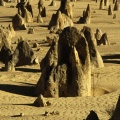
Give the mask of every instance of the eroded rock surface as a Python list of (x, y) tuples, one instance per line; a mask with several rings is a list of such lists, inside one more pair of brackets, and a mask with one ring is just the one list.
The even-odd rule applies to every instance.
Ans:
[[(42, 94), (47, 97), (51, 97), (68, 96), (89, 96), (91, 93), (91, 88), (89, 82), (91, 79), (91, 75), (90, 59), (88, 45), (86, 40), (85, 39), (79, 32), (76, 28), (70, 27), (66, 27), (68, 28), (65, 28), (60, 36), (59, 41), (60, 42), (56, 42), (54, 41), (50, 49), (44, 59), (42, 60), (41, 65), (42, 74), (40, 79), (36, 87), (35, 94)], [(83, 45), (84, 47), (81, 46)]]
[(65, 27), (72, 26), (74, 25), (72, 19), (65, 14), (64, 14), (59, 11), (57, 11), (57, 13), (52, 15), (52, 17), (49, 24), (48, 29), (52, 32), (57, 32), (59, 30), (63, 30)]

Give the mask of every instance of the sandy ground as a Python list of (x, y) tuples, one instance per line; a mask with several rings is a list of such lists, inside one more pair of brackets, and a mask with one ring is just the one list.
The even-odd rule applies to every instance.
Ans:
[[(0, 64), (0, 120), (42, 120), (46, 119), (55, 120), (77, 120), (77, 119), (81, 120), (86, 119), (87, 115), (89, 114), (90, 110), (94, 110), (98, 115), (100, 120), (108, 120), (111, 116), (113, 112), (120, 93), (120, 40), (119, 42), (120, 36), (120, 11), (113, 11), (117, 15), (117, 19), (113, 19), (113, 16), (108, 16), (107, 7), (103, 10), (99, 10), (99, 2), (97, 3), (94, 1), (87, 0), (83, 1), (73, 2), (70, 4), (74, 4), (73, 10), (74, 16), (73, 20), (75, 25), (78, 29), (82, 29), (85, 24), (76, 24), (84, 9), (86, 9), (88, 2), (93, 10), (92, 15), (91, 24), (87, 25), (91, 27), (94, 34), (96, 29), (96, 28), (100, 28), (104, 34), (106, 32), (109, 39), (110, 45), (97, 47), (99, 51), (103, 58), (105, 66), (104, 68), (96, 69), (92, 72), (92, 78), (94, 97), (80, 97), (58, 98), (44, 98), (51, 102), (51, 106), (45, 107), (37, 107), (33, 106), (34, 101), (37, 98), (33, 96), (35, 86), (39, 78), (40, 78), (41, 72), (39, 65), (35, 65), (29, 66), (29, 65), (17, 67), (15, 72), (8, 72), (2, 71), (3, 63)], [(18, 37), (23, 36), (27, 42), (28, 40), (31, 45), (36, 42), (40, 44), (39, 49), (41, 50), (37, 51), (38, 47), (33, 49), (35, 53), (39, 58), (40, 62), (45, 55), (49, 48), (48, 45), (43, 42), (46, 38), (49, 33), (46, 27), (42, 27), (49, 24), (52, 14), (59, 8), (60, 2), (56, 0), (57, 6), (55, 7), (48, 6), (50, 3), (50, 1), (45, 1), (45, 5), (47, 10), (47, 16), (44, 20), (44, 24), (36, 23), (36, 18), (38, 14), (37, 4), (38, 0), (32, 0), (31, 3), (33, 7), (34, 15), (34, 23), (28, 23), (27, 26), (35, 28), (35, 34), (27, 34), (27, 30), (16, 31), (16, 36), (12, 40), (13, 46), (16, 46), (15, 41), (17, 41)], [(10, 8), (11, 5), (15, 6), (15, 3), (6, 3), (5, 7), (0, 6), (0, 25), (6, 26), (10, 23), (12, 18), (17, 12), (17, 8)], [(52, 112), (56, 112), (59, 114), (55, 115), (44, 116), (45, 111)], [(25, 115), (22, 117), (19, 116), (22, 112)], [(110, 3), (113, 8), (112, 0), (110, 0)]]

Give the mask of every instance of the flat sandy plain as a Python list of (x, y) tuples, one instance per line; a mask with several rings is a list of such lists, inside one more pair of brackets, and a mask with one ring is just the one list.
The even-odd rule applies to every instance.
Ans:
[[(51, 102), (51, 106), (45, 107), (37, 107), (33, 106), (34, 101), (37, 98), (33, 96), (35, 86), (41, 75), (41, 71), (39, 65), (35, 65), (29, 66), (29, 65), (17, 67), (15, 72), (8, 72), (2, 71), (3, 63), (0, 64), (0, 120), (48, 120), (46, 119), (53, 120), (81, 120), (85, 119), (90, 112), (90, 110), (94, 110), (98, 115), (100, 120), (108, 120), (111, 116), (115, 108), (120, 92), (120, 11), (113, 11), (117, 15), (117, 19), (113, 19), (113, 15), (108, 16), (107, 7), (103, 10), (99, 10), (99, 1), (97, 4), (95, 1), (85, 0), (74, 2), (70, 4), (74, 4), (73, 11), (74, 16), (73, 20), (75, 24), (74, 26), (78, 28), (78, 29), (82, 29), (85, 24), (76, 24), (84, 9), (86, 9), (88, 2), (92, 9), (92, 13), (91, 24), (85, 26), (92, 27), (93, 35), (97, 29), (95, 28), (100, 28), (102, 31), (107, 33), (110, 45), (104, 46), (99, 46), (97, 47), (99, 51), (103, 58), (105, 66), (104, 68), (95, 69), (92, 73), (92, 80), (94, 83), (94, 94), (97, 96), (91, 97), (77, 97), (55, 98), (44, 98)], [(56, 13), (56, 10), (59, 8), (60, 2), (56, 1), (57, 5), (56, 7), (50, 6), (49, 7), (50, 1), (45, 1), (45, 4), (47, 12), (47, 17), (43, 19), (45, 23), (37, 23), (36, 18), (38, 14), (37, 4), (39, 0), (32, 0), (31, 3), (33, 7), (34, 15), (34, 23), (28, 23), (27, 26), (35, 28), (35, 34), (27, 34), (27, 30), (22, 30), (16, 31), (16, 36), (12, 40), (13, 46), (16, 46), (15, 42), (19, 39), (17, 38), (21, 36), (31, 45), (36, 42), (39, 43), (39, 47), (35, 48), (33, 49), (35, 53), (39, 58), (39, 62), (44, 57), (49, 48), (49, 46), (43, 42), (46, 38), (49, 33), (49, 31), (46, 26), (47, 26), (50, 20), (53, 13)], [(0, 6), (0, 25), (6, 26), (10, 23), (12, 18), (17, 12), (17, 8), (10, 8), (11, 5), (15, 6), (15, 3), (6, 3), (5, 7)], [(44, 116), (45, 111), (52, 112), (54, 111), (60, 114), (54, 115)], [(101, 91), (98, 96), (98, 88), (105, 90), (107, 94), (103, 94)], [(22, 113), (25, 115), (22, 117), (18, 116)], [(110, 0), (110, 3), (113, 8), (112, 0)], [(36, 50), (39, 48), (41, 49), (38, 51)]]

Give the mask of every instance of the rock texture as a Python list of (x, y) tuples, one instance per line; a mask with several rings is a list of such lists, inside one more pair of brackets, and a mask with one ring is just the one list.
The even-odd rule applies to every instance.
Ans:
[(26, 9), (28, 8), (24, 8), (24, 16), (23, 17), (26, 23), (33, 22), (33, 18), (31, 13)]
[(35, 63), (35, 61), (37, 61), (33, 51), (30, 47), (29, 44), (21, 39), (18, 44), (15, 51), (13, 53), (7, 61), (6, 60), (5, 66), (5, 70), (10, 71), (16, 70), (15, 69), (15, 67), (18, 66), (26, 65), (30, 65)]
[(116, 14), (114, 14), (113, 17), (113, 19), (116, 19)]
[(115, 4), (116, 0), (113, 0), (113, 4)]
[(79, 21), (76, 23), (85, 24), (90, 24), (91, 20), (91, 9), (89, 3), (85, 11), (83, 11), (83, 17), (80, 17)]
[(107, 38), (107, 33), (104, 33), (101, 38), (99, 45), (109, 45), (108, 36)]
[(61, 4), (59, 9), (61, 12), (62, 13), (63, 13), (70, 17), (71, 18), (73, 18), (73, 14), (72, 7), (69, 0), (61, 0)]
[(104, 0), (104, 6), (109, 6), (109, 0)]
[(0, 61), (4, 63), (5, 64), (8, 62), (12, 54), (11, 45), (11, 39), (7, 38), (5, 34), (2, 34), (2, 37), (0, 45)]
[(34, 101), (34, 105), (38, 107), (46, 107), (47, 106), (46, 101), (42, 95), (40, 94), (36, 100)]
[(28, 34), (34, 34), (35, 32), (34, 28), (29, 28), (28, 30)]
[(43, 94), (46, 97), (56, 97), (75, 96), (91, 96), (91, 69), (94, 69), (94, 67), (104, 67), (104, 65), (102, 59), (93, 42), (92, 34), (92, 30), (88, 27), (85, 27), (80, 31), (73, 27), (66, 27), (62, 32), (59, 37), (59, 40), (54, 40), (48, 52), (41, 62), (40, 65), (42, 72), (41, 76), (36, 86), (35, 93), (35, 95)]
[(26, 30), (26, 23), (24, 19), (18, 14), (17, 14), (13, 17), (12, 22), (13, 28), (16, 30), (21, 29), (22, 30)]
[(35, 93), (37, 95), (42, 94), (47, 97), (51, 97), (68, 96), (91, 96), (91, 66), (94, 67), (103, 67), (103, 63), (101, 58), (93, 43), (91, 35), (91, 29), (86, 27), (82, 30), (82, 35), (76, 28), (72, 27), (66, 27), (62, 32), (59, 38), (58, 42), (53, 41), (51, 47), (45, 57), (41, 62), (40, 67), (41, 65), (42, 74), (36, 86)]
[(26, 8), (31, 14), (33, 18), (33, 13), (32, 4), (31, 6), (30, 1), (28, 1), (26, 7)]
[(99, 9), (104, 9), (104, 0), (100, 0), (100, 4)]
[(57, 13), (52, 15), (52, 17), (48, 26), (48, 28), (51, 32), (55, 32), (60, 29), (63, 30), (65, 27), (72, 26), (74, 25), (72, 19), (70, 18), (65, 14), (63, 14), (59, 11), (57, 11)]
[(39, 13), (41, 16), (42, 17), (46, 17), (46, 9), (44, 5), (44, 0), (39, 0), (38, 5)]
[(5, 4), (4, 0), (0, 0), (0, 6), (5, 6)]
[(33, 22), (33, 13), (32, 6), (29, 1), (20, 1), (16, 6), (17, 9), (18, 7), (18, 13), (21, 17), (25, 19), (26, 22)]
[[(10, 38), (15, 37), (15, 33), (14, 29), (10, 23), (8, 26), (9, 27), (5, 27), (1, 26), (0, 28), (0, 32), (1, 36), (0, 35), (1, 39), (3, 35), (7, 37), (9, 39), (12, 39)], [(10, 40), (10, 41), (11, 41), (12, 40)]]
[(40, 14), (38, 14), (37, 19), (37, 23), (43, 23), (43, 19)]
[(120, 118), (120, 113), (119, 115), (120, 107), (120, 96), (119, 96), (116, 106), (116, 107), (110, 120), (119, 120)]
[(11, 33), (11, 37), (15, 37), (16, 34), (14, 29), (12, 25), (10, 23), (8, 26), (8, 29)]
[(108, 11), (108, 15), (113, 15), (113, 11), (111, 5), (109, 5)]
[(96, 31), (95, 35), (96, 41), (99, 41), (100, 40), (102, 36), (102, 32), (101, 29), (97, 28)]
[(5, 65), (10, 58), (12, 53), (11, 44), (11, 38), (15, 36), (15, 32), (13, 28), (12, 26), (11, 28), (11, 24), (10, 26), (9, 24), (7, 28), (5, 28), (1, 26), (0, 31), (0, 61), (4, 63)]
[(100, 55), (100, 54), (94, 44), (93, 36), (92, 31), (93, 30), (89, 27), (84, 26), (82, 30), (83, 33), (88, 43), (90, 56), (91, 64), (92, 69), (94, 69), (94, 67), (95, 67), (99, 68), (104, 67), (103, 61)]
[(100, 45), (98, 46), (103, 45), (109, 45), (108, 36), (107, 38), (107, 33), (102, 34), (101, 30), (100, 29), (96, 29), (95, 37), (96, 39), (97, 45)]
[(19, 66), (23, 65), (32, 64), (35, 57), (34, 54), (33, 50), (31, 49), (28, 43), (24, 41), (20, 41), (17, 46), (15, 51), (12, 56), (12, 61), (13, 61), (15, 66)]
[[(11, 70), (11, 71), (16, 69), (13, 67), (17, 66), (33, 64), (33, 63), (35, 64), (39, 64), (38, 62), (38, 58), (36, 58), (33, 51), (30, 47), (28, 43), (23, 40), (22, 37), (19, 39), (19, 41), (18, 45), (15, 51), (12, 50), (11, 38), (15, 36), (15, 32), (12, 26), (10, 25), (9, 24), (7, 28), (1, 27), (0, 30), (0, 61), (4, 63), (5, 65), (5, 70), (8, 70), (6, 71)], [(35, 31), (34, 30), (32, 27), (29, 31), (29, 34), (31, 34)]]
[(114, 11), (119, 11), (120, 9), (119, 1), (117, 0), (116, 0), (114, 6)]
[(55, 0), (52, 0), (49, 6), (56, 6), (56, 4)]

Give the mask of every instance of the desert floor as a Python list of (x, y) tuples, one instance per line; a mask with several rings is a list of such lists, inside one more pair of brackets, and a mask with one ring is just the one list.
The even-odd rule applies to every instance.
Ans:
[[(110, 43), (110, 45), (104, 46), (97, 46), (98, 50), (102, 56), (104, 61), (105, 67), (96, 69), (92, 73), (92, 77), (94, 92), (95, 97), (79, 97), (57, 98), (44, 98), (51, 102), (51, 106), (45, 107), (37, 107), (33, 106), (34, 101), (37, 98), (33, 96), (35, 86), (40, 77), (41, 73), (40, 66), (38, 65), (33, 65), (29, 66), (29, 65), (17, 67), (15, 72), (8, 72), (1, 70), (4, 65), (0, 62), (0, 120), (36, 120), (49, 119), (62, 120), (60, 119), (67, 120), (77, 120), (77, 119), (81, 120), (85, 119), (90, 112), (90, 110), (94, 110), (98, 115), (100, 120), (108, 120), (111, 116), (115, 108), (120, 92), (120, 33), (120, 11), (114, 11), (114, 14), (116, 14), (117, 18), (113, 20), (113, 15), (108, 15), (107, 7), (103, 10), (99, 10), (99, 1), (97, 4), (95, 1), (85, 0), (74, 2), (70, 4), (74, 4), (73, 10), (74, 16), (73, 20), (75, 24), (74, 26), (81, 30), (85, 26), (91, 26), (94, 35), (97, 27), (101, 29), (103, 33), (106, 32)], [(31, 3), (33, 7), (34, 15), (34, 22), (27, 24), (28, 28), (33, 26), (35, 30), (35, 34), (27, 34), (27, 30), (22, 30), (16, 31), (16, 36), (12, 40), (12, 45), (15, 46), (18, 39), (21, 35), (27, 42), (28, 40), (31, 47), (36, 41), (40, 46), (37, 48), (33, 48), (34, 52), (39, 58), (39, 62), (44, 57), (49, 48), (48, 44), (43, 42), (48, 34), (49, 36), (49, 31), (46, 26), (47, 26), (50, 20), (53, 13), (56, 13), (56, 10), (59, 8), (60, 2), (56, 0), (57, 6), (55, 7), (50, 5), (49, 7), (50, 1), (45, 1), (45, 5), (47, 10), (47, 17), (43, 19), (45, 23), (37, 23), (36, 20), (38, 13), (37, 4), (39, 0), (32, 0)], [(11, 22), (12, 18), (17, 12), (16, 7), (12, 8), (9, 6), (15, 6), (17, 3), (6, 3), (5, 7), (0, 6), (0, 25), (7, 26)], [(92, 9), (92, 13), (91, 24), (87, 25), (83, 24), (76, 24), (82, 14), (83, 10), (85, 10), (87, 6), (89, 3)], [(52, 112), (54, 111), (60, 114), (52, 115), (44, 116), (45, 111)], [(24, 116), (18, 116), (23, 112)], [(110, 0), (110, 4), (114, 7), (111, 0)], [(103, 92), (100, 90), (103, 89)], [(39, 49), (39, 51), (36, 50)]]

